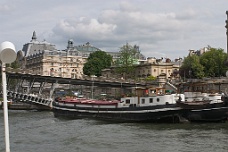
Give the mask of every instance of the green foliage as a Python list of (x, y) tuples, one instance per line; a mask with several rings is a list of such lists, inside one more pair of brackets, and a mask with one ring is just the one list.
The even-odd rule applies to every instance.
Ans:
[(102, 51), (98, 51), (91, 53), (89, 57), (88, 56), (87, 64), (86, 62), (83, 68), (83, 73), (90, 76), (91, 75), (101, 76), (101, 70), (107, 68), (109, 68), (111, 66), (112, 60), (112, 56), (107, 54), (106, 52)]
[(193, 56), (189, 56), (184, 59), (183, 64), (180, 68), (180, 73), (181, 77), (190, 78), (203, 78), (204, 76), (204, 67), (200, 64), (200, 60), (199, 56), (195, 55), (191, 55)]
[(220, 48), (219, 49), (211, 48), (209, 49), (211, 50), (203, 54), (200, 58), (200, 62), (205, 68), (204, 67), (204, 72), (206, 77), (214, 77), (225, 76), (227, 69), (226, 65), (224, 64), (227, 58), (227, 54), (223, 52), (225, 51), (224, 50)]
[(20, 68), (20, 66), (17, 60), (9, 64), (6, 64), (6, 67), (10, 67), (14, 69)]
[(190, 78), (197, 78), (210, 77), (214, 77), (225, 76), (225, 74), (228, 68), (227, 68), (225, 64), (224, 64), (227, 58), (227, 54), (226, 53), (225, 54), (223, 49), (209, 48), (211, 49), (200, 56), (196, 55), (192, 55), (185, 58), (181, 67), (180, 68), (180, 73), (181, 77)]
[[(13, 88), (15, 88), (18, 82), (16, 82), (18, 81), (14, 79), (10, 79), (10, 81), (8, 81), (8, 89)], [(10, 67), (14, 69), (20, 68), (20, 66), (17, 61), (12, 62), (14, 63), (6, 64), (6, 67)], [(2, 83), (2, 79), (0, 79), (0, 85)], [(0, 75), (1, 76), (2, 76), (1, 72)]]
[(156, 80), (156, 77), (152, 76), (148, 76), (148, 77), (144, 79), (147, 81), (152, 81)]
[(136, 57), (138, 53), (138, 50), (132, 46), (127, 44), (125, 45), (123, 45), (120, 49), (120, 55), (119, 59), (116, 60), (114, 64), (117, 68), (116, 67), (116, 72), (123, 75), (125, 79), (126, 76), (133, 76), (134, 78), (134, 75), (131, 75), (134, 73), (135, 69), (134, 64), (136, 64), (137, 60)]

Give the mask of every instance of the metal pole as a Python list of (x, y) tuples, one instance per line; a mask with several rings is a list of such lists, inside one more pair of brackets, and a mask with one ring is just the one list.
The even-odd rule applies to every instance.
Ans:
[(180, 69), (180, 63), (182, 59), (182, 58), (179, 57), (179, 82), (181, 82), (181, 78)]
[(7, 96), (6, 77), (5, 67), (5, 63), (2, 62), (2, 82), (3, 96), (4, 112), (4, 118), (5, 134), (5, 144), (6, 152), (10, 152), (10, 148), (9, 135), (9, 130), (8, 115), (8, 109)]
[(227, 49), (226, 47), (227, 51), (227, 55), (228, 53), (228, 10), (226, 11), (227, 19), (225, 22), (226, 23), (226, 27), (225, 25), (227, 32), (226, 30), (227, 40)]
[(93, 91), (94, 81), (92, 77), (92, 91), (91, 89), (92, 95), (92, 100), (93, 98)]
[(94, 85), (94, 78), (98, 76), (95, 75), (91, 75), (92, 83), (92, 85), (91, 96), (93, 100), (94, 94), (94, 89), (93, 91)]

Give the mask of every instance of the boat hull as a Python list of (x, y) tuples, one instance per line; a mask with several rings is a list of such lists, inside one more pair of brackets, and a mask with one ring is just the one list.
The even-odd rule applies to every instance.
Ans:
[(197, 109), (193, 110), (187, 109), (183, 110), (182, 115), (184, 118), (191, 122), (223, 122), (227, 121), (228, 115), (228, 107), (217, 107), (215, 108), (201, 109)]
[(165, 107), (163, 106), (159, 107), (161, 108), (155, 107), (150, 108), (148, 107), (141, 108), (143, 107), (137, 108), (138, 107), (126, 108), (101, 109), (77, 108), (73, 108), (54, 106), (53, 108), (54, 116), (57, 117), (63, 117), (72, 119), (87, 118), (98, 119), (111, 121), (122, 122), (152, 122), (175, 123), (179, 123), (180, 121), (179, 108), (174, 105), (170, 105)]

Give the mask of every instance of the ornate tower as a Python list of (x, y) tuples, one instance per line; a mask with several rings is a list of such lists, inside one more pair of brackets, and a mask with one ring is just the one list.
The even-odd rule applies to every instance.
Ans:
[(33, 42), (37, 41), (37, 39), (36, 32), (34, 30), (31, 42)]
[(67, 49), (71, 49), (74, 48), (74, 43), (72, 39), (68, 40), (68, 42)]

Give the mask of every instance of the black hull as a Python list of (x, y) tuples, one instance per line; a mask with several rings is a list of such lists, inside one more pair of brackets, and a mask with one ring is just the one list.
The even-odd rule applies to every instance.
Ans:
[(161, 105), (157, 106), (139, 107), (117, 108), (88, 108), (77, 107), (76, 105), (72, 107), (68, 107), (67, 105), (60, 105), (54, 102), (53, 111), (55, 117), (64, 117), (69, 119), (73, 119), (88, 118), (105, 120), (119, 122), (148, 122), (169, 123), (192, 122), (223, 122), (227, 120), (228, 116), (228, 108), (227, 104), (221, 104), (221, 103), (209, 105), (207, 108), (195, 109), (185, 109), (181, 108), (176, 105)]
[(210, 102), (205, 101), (207, 102), (201, 102), (200, 104), (196, 104), (200, 102), (192, 102), (192, 105), (190, 101), (189, 103), (183, 102), (177, 102), (177, 105), (183, 109), (195, 110), (200, 109), (209, 109), (223, 107), (227, 107), (227, 103), (223, 102), (219, 103), (214, 103), (210, 104)]
[(205, 109), (201, 109), (191, 110), (187, 109), (183, 110), (182, 115), (184, 118), (191, 122), (223, 122), (227, 121), (228, 115), (228, 107), (224, 106), (226, 107), (221, 107)]
[(71, 109), (66, 109), (55, 107), (54, 109), (53, 107), (54, 116), (56, 117), (60, 117), (70, 119), (90, 118), (95, 119), (110, 121), (119, 122), (144, 122), (163, 123), (179, 123), (181, 119), (179, 114), (179, 110), (171, 110), (155, 112), (156, 111), (150, 112), (144, 112), (136, 111), (130, 112), (126, 110), (127, 111), (120, 111), (122, 112), (114, 111), (106, 111), (108, 112), (103, 111), (83, 112)]

